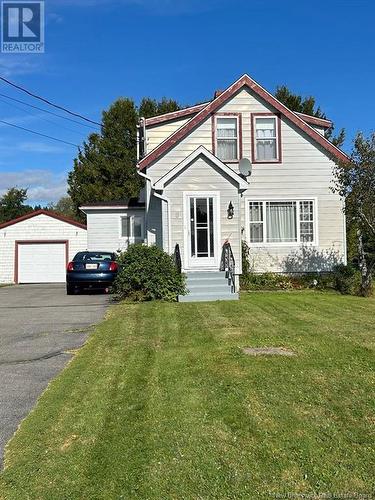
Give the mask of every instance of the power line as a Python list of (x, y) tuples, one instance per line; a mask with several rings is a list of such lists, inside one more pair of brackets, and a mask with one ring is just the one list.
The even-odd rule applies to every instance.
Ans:
[(26, 131), (33, 134), (47, 138), (58, 142), (73, 146), (79, 148), (79, 146), (70, 142), (59, 139), (39, 132), (34, 131), (30, 129), (19, 126), (0, 119), (0, 123), (25, 131)]
[(7, 95), (5, 94), (0, 93), (0, 96), (13, 101), (30, 107), (35, 109), (52, 115), (62, 119), (67, 120), (78, 125), (92, 129), (93, 127), (84, 123), (78, 122), (78, 121), (61, 115), (45, 109), (39, 107), (28, 103), (26, 102)]
[(25, 88), (12, 82), (1, 76), (0, 75), (0, 80), (29, 95), (32, 97), (42, 101), (51, 106), (61, 110), (71, 115), (79, 118), (90, 123), (100, 126), (102, 126), (102, 124), (98, 122), (92, 120), (82, 115), (69, 110), (42, 97), (38, 95), (31, 92)]
[[(54, 125), (65, 130), (72, 132), (76, 134), (80, 134), (80, 132), (78, 131), (57, 123), (57, 122), (50, 120), (44, 117), (37, 117), (46, 122)], [(28, 111), (21, 107), (6, 101), (6, 100), (0, 98), (0, 102), (2, 102), (9, 106), (13, 107), (23, 112), (27, 112)], [(35, 112), (29, 112), (27, 113), (31, 116), (37, 116)]]

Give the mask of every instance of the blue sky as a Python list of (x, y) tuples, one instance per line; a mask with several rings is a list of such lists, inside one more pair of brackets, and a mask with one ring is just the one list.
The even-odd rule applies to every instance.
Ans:
[[(343, 149), (349, 151), (355, 133), (360, 130), (367, 134), (375, 129), (374, 68), (375, 3), (370, 0), (291, 1), (264, 0), (46, 0), (46, 50), (44, 54), (32, 55), (0, 54), (0, 74), (51, 100), (99, 121), (102, 110), (118, 97), (127, 96), (138, 102), (144, 96), (174, 98), (184, 105), (211, 99), (214, 89), (223, 89), (244, 73), (248, 73), (272, 93), (279, 84), (286, 84), (295, 92), (316, 97), (318, 103), (337, 126), (347, 128), (347, 140)], [(55, 201), (66, 191), (66, 173), (72, 168), (75, 148), (0, 125), (0, 193), (10, 186), (28, 187), (31, 203)], [(82, 143), (90, 129), (28, 109), (17, 109), (0, 99), (0, 119), (39, 131), (76, 144)], [(34, 104), (39, 103), (0, 82), (0, 92)]]

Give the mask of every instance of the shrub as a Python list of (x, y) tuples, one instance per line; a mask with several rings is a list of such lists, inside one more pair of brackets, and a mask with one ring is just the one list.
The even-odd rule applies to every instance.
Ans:
[(348, 295), (359, 295), (361, 286), (361, 275), (359, 271), (352, 265), (347, 265), (341, 264), (336, 266), (334, 274), (335, 282), (335, 289), (339, 291), (340, 293)]
[(322, 273), (310, 273), (295, 275), (291, 276), (291, 281), (295, 288), (313, 288), (319, 290), (326, 290), (335, 288), (334, 283), (334, 274), (331, 272), (324, 272)]
[(321, 290), (325, 290), (330, 288), (334, 288), (334, 278), (332, 273), (313, 273), (296, 275), (273, 273), (268, 272), (266, 273), (257, 274), (251, 273), (243, 274), (241, 277), (241, 288), (249, 290), (283, 290), (302, 289), (313, 288)]
[(253, 273), (248, 273), (241, 276), (241, 288), (251, 290), (276, 290), (281, 289), (285, 290), (292, 289), (293, 287), (289, 277), (285, 275), (273, 273), (268, 272), (268, 273), (257, 274)]
[(250, 273), (250, 249), (246, 241), (242, 239), (241, 245), (242, 243), (242, 272), (245, 276), (246, 275)]
[(133, 244), (128, 247), (127, 251), (121, 253), (118, 258), (118, 262), (120, 270), (114, 283), (113, 289), (117, 298), (122, 299), (126, 298), (137, 301), (160, 300), (167, 300), (171, 301), (176, 300), (177, 295), (186, 293), (185, 284), (185, 276), (178, 272), (174, 262), (173, 257), (169, 255), (157, 246), (147, 246), (140, 244)]

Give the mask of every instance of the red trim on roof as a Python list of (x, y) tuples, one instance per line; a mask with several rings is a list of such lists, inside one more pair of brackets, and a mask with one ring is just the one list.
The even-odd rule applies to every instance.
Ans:
[(329, 153), (344, 161), (348, 160), (347, 155), (331, 143), (323, 136), (308, 124), (300, 117), (289, 109), (269, 93), (255, 81), (245, 74), (217, 97), (206, 105), (202, 110), (160, 144), (138, 163), (138, 167), (141, 171), (148, 166), (164, 154), (173, 148), (176, 144), (213, 113), (233, 95), (243, 87), (248, 87), (259, 96), (310, 137)]
[(176, 111), (145, 119), (145, 123), (146, 127), (156, 125), (165, 122), (183, 118), (183, 117), (192, 115), (199, 112), (205, 107), (206, 107), (207, 103), (203, 103), (197, 105), (186, 108)]
[(306, 122), (313, 125), (320, 126), (323, 128), (331, 128), (333, 124), (332, 121), (325, 119), (320, 118), (302, 113), (298, 112), (294, 113), (299, 116), (301, 118)]
[(48, 210), (41, 209), (31, 212), (19, 217), (4, 223), (0, 224), (0, 230), (7, 227), (29, 219), (39, 215), (45, 215), (70, 224), (83, 229), (87, 229), (87, 226), (72, 219)]

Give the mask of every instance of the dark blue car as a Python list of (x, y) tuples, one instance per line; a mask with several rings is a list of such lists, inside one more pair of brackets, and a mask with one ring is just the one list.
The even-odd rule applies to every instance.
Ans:
[(78, 291), (85, 289), (100, 289), (108, 291), (113, 282), (116, 277), (118, 270), (118, 265), (116, 261), (116, 256), (113, 252), (93, 251), (85, 251), (77, 253), (72, 261), (68, 263), (66, 275), (66, 286), (67, 294), (70, 295)]

